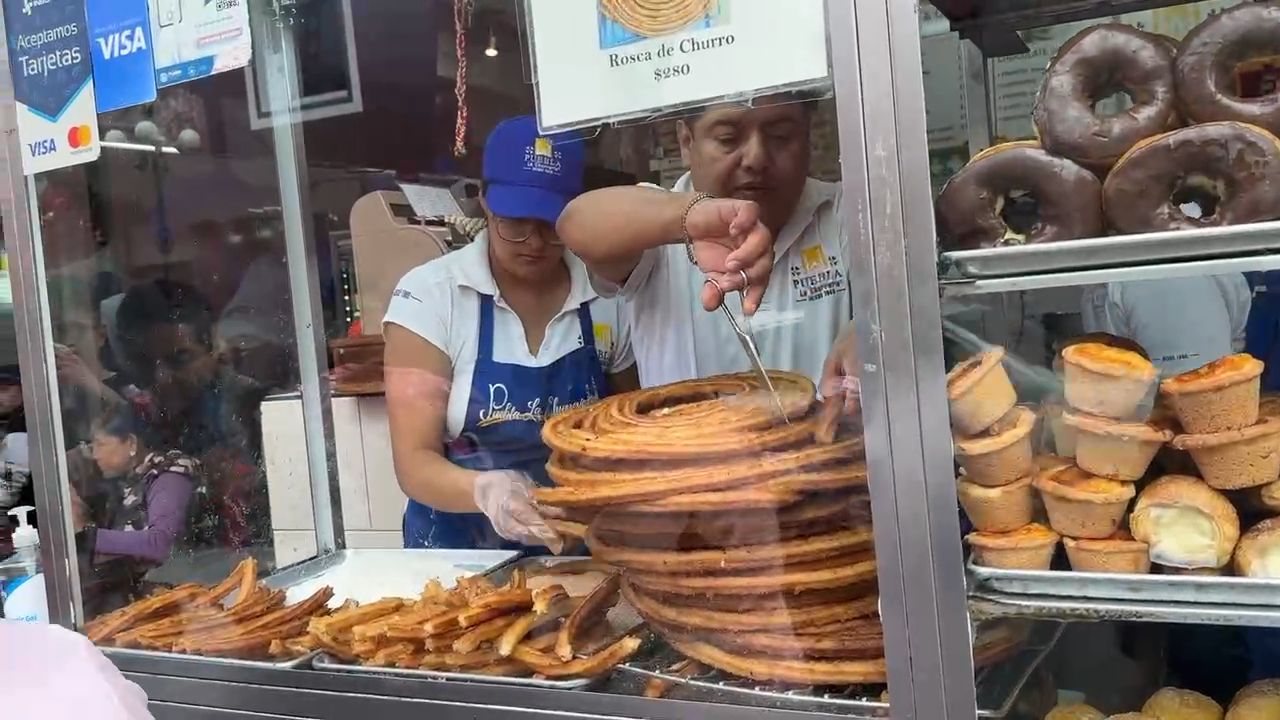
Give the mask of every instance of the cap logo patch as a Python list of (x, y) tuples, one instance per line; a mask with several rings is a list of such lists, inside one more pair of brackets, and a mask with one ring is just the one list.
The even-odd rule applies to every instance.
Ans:
[(532, 146), (526, 148), (524, 155), (524, 171), (533, 172), (556, 176), (562, 175), (562, 153), (556, 149), (550, 138), (542, 137), (536, 137)]

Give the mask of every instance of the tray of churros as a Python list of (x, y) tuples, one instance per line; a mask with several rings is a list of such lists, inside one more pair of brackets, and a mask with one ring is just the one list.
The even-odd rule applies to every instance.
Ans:
[[(460, 578), (451, 589), (432, 581), (417, 598), (392, 599), (314, 620), (310, 628), (324, 652), (313, 661), (312, 668), (323, 671), (387, 675), (446, 681), (515, 685), (560, 689), (584, 689), (600, 681), (639, 650), (643, 640), (638, 618), (627, 624), (619, 607), (619, 577), (611, 568), (582, 559), (563, 560), (534, 558), (521, 560), (484, 576)], [(564, 572), (550, 572), (555, 565), (563, 565)]]
[(210, 586), (191, 583), (164, 590), (94, 619), (85, 626), (84, 633), (109, 656), (157, 657), (196, 656), (212, 663), (290, 668), (305, 667), (319, 651), (306, 642), (307, 626), (313, 618), (327, 616), (334, 591), (328, 586), (317, 587), (309, 596), (288, 604), (285, 590), (259, 580), (256, 559), (245, 559), (220, 583)]
[(212, 587), (189, 582), (155, 594), (93, 620), (84, 629), (89, 638), (109, 655), (124, 657), (197, 657), (210, 663), (292, 669), (307, 667), (322, 650), (321, 639), (310, 629), (313, 620), (385, 606), (386, 599), (416, 592), (425, 584), (487, 574), (515, 560), (519, 553), (502, 551), (400, 550), (347, 550), (301, 563), (259, 580), (257, 560), (243, 559), (226, 578)]

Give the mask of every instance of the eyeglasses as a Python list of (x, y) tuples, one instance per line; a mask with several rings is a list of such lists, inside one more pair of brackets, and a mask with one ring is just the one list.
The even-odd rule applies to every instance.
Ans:
[(494, 226), (497, 234), (504, 240), (514, 243), (524, 243), (536, 232), (540, 232), (542, 239), (550, 245), (563, 245), (563, 240), (556, 236), (553, 228), (546, 221), (531, 219), (518, 219), (495, 217)]

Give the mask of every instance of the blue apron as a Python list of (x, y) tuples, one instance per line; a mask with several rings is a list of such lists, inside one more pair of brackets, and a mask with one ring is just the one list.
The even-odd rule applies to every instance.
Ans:
[[(494, 332), (494, 299), (481, 294), (480, 321), (477, 356), (463, 428), (458, 438), (445, 446), (445, 456), (458, 466), (479, 471), (508, 469), (526, 472), (539, 486), (551, 485), (545, 466), (550, 452), (540, 438), (544, 419), (567, 408), (598, 400), (605, 385), (605, 378), (596, 349), (592, 317), (587, 302), (576, 310), (581, 328), (582, 346), (546, 367), (530, 367), (496, 362), (493, 358)], [(404, 516), (403, 531), (405, 548), (484, 549), (525, 549), (522, 545), (499, 537), (486, 517), (478, 513), (450, 513), (436, 510), (410, 499)]]

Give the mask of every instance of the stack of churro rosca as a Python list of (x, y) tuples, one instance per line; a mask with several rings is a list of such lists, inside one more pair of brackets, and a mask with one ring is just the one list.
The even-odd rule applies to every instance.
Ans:
[(544, 439), (553, 452), (549, 473), (558, 486), (536, 491), (539, 503), (563, 509), (577, 521), (594, 558), (622, 569), (622, 594), (653, 628), (675, 648), (699, 663), (756, 680), (815, 685), (878, 683), (885, 682), (883, 639), (877, 612), (876, 571), (861, 438), (835, 428), (834, 416), (817, 408), (814, 385), (804, 376), (778, 372), (770, 375), (781, 397), (781, 410), (752, 374), (727, 375), (633, 392), (554, 416), (544, 427)]

